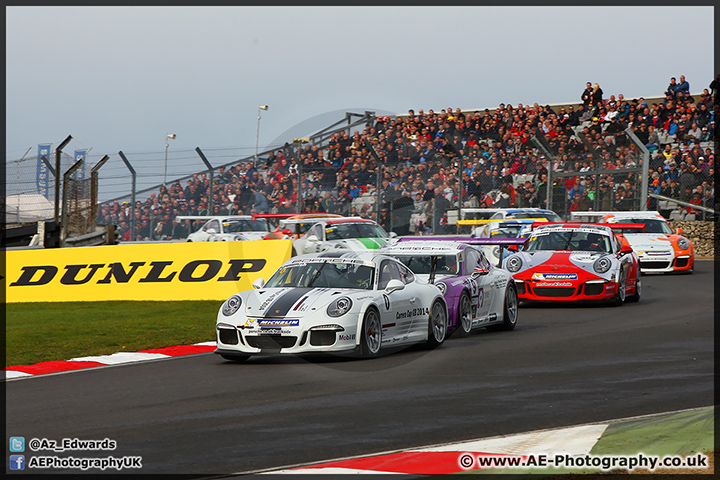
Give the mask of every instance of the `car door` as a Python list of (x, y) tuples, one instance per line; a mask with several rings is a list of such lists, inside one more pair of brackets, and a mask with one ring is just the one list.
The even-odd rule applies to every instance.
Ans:
[(382, 341), (384, 345), (390, 345), (397, 344), (403, 341), (403, 336), (407, 337), (412, 318), (408, 313), (411, 304), (407, 292), (407, 284), (405, 289), (388, 293), (384, 292), (389, 281), (394, 279), (404, 281), (397, 261), (386, 259), (380, 263), (379, 273), (378, 288), (382, 293), (385, 309), (381, 312), (383, 339)]
[(473, 248), (465, 248), (465, 262), (464, 266), (466, 274), (470, 276), (472, 298), (471, 303), (474, 311), (473, 320), (485, 321), (491, 309), (494, 296), (494, 284), (491, 265), (482, 252)]
[[(321, 246), (324, 239), (324, 229), (322, 223), (318, 223), (313, 226), (310, 230), (307, 235), (303, 253), (315, 253), (321, 251)], [(310, 240), (311, 235), (317, 238), (317, 240)]]
[(433, 296), (429, 295), (428, 285), (417, 282), (415, 276), (411, 270), (401, 263), (396, 264), (400, 270), (401, 280), (405, 285), (404, 291), (408, 306), (406, 313), (410, 318), (407, 332), (401, 332), (403, 342), (406, 338), (408, 342), (423, 340), (427, 338), (429, 317), (432, 305)]

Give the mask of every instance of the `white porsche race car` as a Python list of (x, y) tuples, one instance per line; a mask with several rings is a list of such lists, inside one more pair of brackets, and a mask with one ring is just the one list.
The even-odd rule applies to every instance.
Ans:
[(191, 221), (196, 220), (207, 220), (200, 229), (188, 235), (187, 242), (221, 241), (260, 240), (270, 233), (270, 228), (266, 218), (256, 219), (249, 215), (240, 215), (238, 216), (177, 216), (176, 218), (180, 220), (190, 219)]
[(336, 250), (359, 251), (377, 249), (387, 244), (390, 238), (394, 238), (398, 235), (393, 232), (389, 234), (375, 221), (358, 217), (346, 217), (335, 219), (325, 219), (316, 223), (301, 237), (293, 241), (293, 255), (298, 255)]
[(447, 305), (439, 288), (420, 280), (405, 266), (393, 258), (373, 252), (333, 252), (294, 257), (283, 264), (266, 283), (260, 278), (252, 284), (256, 289), (235, 294), (224, 302), (218, 313), (216, 326), (217, 346), (216, 353), (229, 360), (244, 361), (256, 354), (284, 354), (323, 353), (356, 354), (366, 357), (378, 356), (382, 348), (425, 342), (432, 349), (445, 341), (448, 325)]

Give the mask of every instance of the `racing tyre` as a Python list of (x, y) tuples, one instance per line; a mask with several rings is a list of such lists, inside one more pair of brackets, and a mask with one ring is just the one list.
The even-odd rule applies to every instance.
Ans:
[(457, 317), (457, 324), (455, 328), (455, 334), (459, 337), (463, 338), (469, 336), (472, 328), (472, 311), (470, 298), (467, 292), (463, 292), (458, 302)]
[(637, 302), (640, 300), (641, 294), (641, 281), (639, 277), (636, 282), (636, 290), (634, 294), (629, 296), (625, 299), (629, 302)]
[(611, 299), (611, 304), (615, 306), (621, 306), (624, 302), (626, 298), (626, 284), (625, 273), (623, 269), (618, 282), (618, 290), (615, 296)]
[(436, 300), (431, 307), (430, 318), (428, 324), (428, 339), (426, 345), (428, 348), (433, 349), (441, 345), (445, 339), (447, 332), (447, 325), (448, 321), (446, 308), (441, 301)]
[(368, 358), (377, 357), (379, 354), (382, 341), (382, 325), (379, 314), (375, 309), (372, 308), (367, 311), (363, 320), (361, 335), (361, 357)]
[(503, 311), (503, 322), (496, 325), (488, 326), (487, 329), (493, 331), (509, 331), (515, 328), (517, 321), (519, 303), (517, 293), (517, 289), (514, 283), (509, 283), (505, 295)]
[(232, 361), (238, 363), (240, 363), (244, 362), (250, 358), (250, 356), (248, 355), (236, 354), (238, 355), (232, 354), (221, 354), (221, 357), (225, 359), (226, 360)]

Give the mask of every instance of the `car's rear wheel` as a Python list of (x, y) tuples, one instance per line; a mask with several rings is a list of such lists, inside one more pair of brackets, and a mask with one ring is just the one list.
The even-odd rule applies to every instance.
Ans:
[(487, 330), (496, 331), (502, 330), (507, 331), (513, 330), (516, 326), (518, 313), (518, 307), (519, 303), (517, 293), (517, 289), (514, 283), (509, 283), (505, 295), (503, 310), (503, 322), (496, 325), (489, 326)]
[(472, 311), (470, 298), (467, 292), (463, 292), (458, 302), (457, 315), (456, 319), (457, 323), (455, 327), (456, 335), (460, 337), (466, 337), (470, 334), (472, 327)]
[(630, 302), (637, 302), (640, 300), (641, 294), (641, 281), (639, 277), (636, 282), (636, 289), (634, 294), (627, 297), (627, 301)]
[(618, 282), (618, 286), (616, 295), (611, 300), (612, 305), (617, 306), (621, 306), (624, 302), (626, 298), (626, 282), (625, 273), (622, 269)]
[(232, 361), (237, 363), (241, 363), (244, 362), (250, 358), (250, 355), (236, 354), (221, 354), (221, 357), (227, 360)]
[(363, 322), (361, 334), (361, 357), (369, 358), (378, 356), (382, 341), (382, 326), (379, 314), (374, 308), (370, 308), (366, 313)]
[(444, 342), (447, 331), (447, 310), (441, 301), (436, 300), (431, 307), (430, 316), (428, 324), (428, 334), (427, 347), (432, 349), (437, 347)]

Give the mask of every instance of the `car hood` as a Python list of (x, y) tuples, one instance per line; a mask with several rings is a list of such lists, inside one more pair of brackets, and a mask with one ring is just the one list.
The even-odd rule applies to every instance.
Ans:
[(608, 255), (607, 253), (595, 252), (571, 251), (539, 251), (535, 252), (520, 252), (510, 256), (504, 262), (505, 269), (508, 259), (518, 254), (522, 259), (523, 263), (520, 272), (540, 266), (547, 267), (549, 272), (561, 272), (574, 271), (579, 268), (593, 273), (593, 265), (600, 257)]
[(334, 300), (343, 296), (350, 297), (356, 305), (359, 297), (371, 297), (373, 291), (335, 288), (269, 288), (264, 289), (248, 291), (243, 299), (243, 307), (245, 314), (249, 317), (283, 318), (287, 317), (300, 318), (307, 316), (315, 316), (320, 312), (324, 313), (324, 309)]
[(665, 234), (658, 233), (652, 234), (641, 234), (626, 234), (625, 237), (632, 248), (637, 251), (670, 251), (673, 249), (671, 239)]
[(359, 250), (378, 249), (386, 245), (389, 239), (381, 238), (349, 238), (351, 239), (329, 240), (325, 243), (329, 244), (333, 248), (340, 249)]

